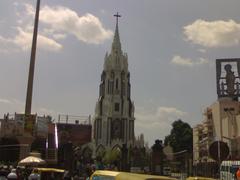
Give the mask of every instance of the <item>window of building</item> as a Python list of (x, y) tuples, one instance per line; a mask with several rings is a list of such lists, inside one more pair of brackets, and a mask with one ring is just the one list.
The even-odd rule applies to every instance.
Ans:
[(119, 103), (115, 103), (115, 111), (119, 111)]
[(125, 95), (125, 83), (123, 81), (122, 86), (122, 95)]
[(208, 113), (207, 116), (208, 119), (212, 119), (212, 113)]
[(116, 89), (118, 89), (118, 79), (116, 79)]
[(114, 82), (112, 80), (110, 83), (110, 94), (113, 94)]

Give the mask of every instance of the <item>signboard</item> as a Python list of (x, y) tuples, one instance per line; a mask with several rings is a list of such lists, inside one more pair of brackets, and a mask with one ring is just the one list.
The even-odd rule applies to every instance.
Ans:
[(47, 137), (48, 131), (48, 125), (49, 119), (46, 117), (45, 116), (41, 117), (38, 116), (37, 118), (36, 125), (36, 131), (37, 135), (43, 137)]
[(216, 75), (217, 91), (218, 97), (231, 97), (235, 99), (237, 99), (237, 97), (240, 97), (240, 89), (238, 88), (240, 85), (240, 59), (236, 59), (217, 59), (216, 62)]
[(227, 144), (227, 143), (220, 141), (216, 141), (212, 143), (209, 148), (209, 153), (212, 159), (216, 160), (217, 161), (222, 161), (226, 159), (228, 157), (229, 153), (229, 148)]
[(18, 124), (15, 120), (11, 120), (12, 119), (8, 120), (1, 120), (0, 123), (0, 135), (3, 136), (14, 136), (21, 135), (23, 132), (23, 126)]
[(24, 124), (24, 120), (25, 114), (20, 114), (16, 113), (15, 116), (15, 121), (19, 124), (23, 126)]
[(59, 142), (60, 144), (64, 144), (68, 142), (72, 142), (74, 146), (75, 145), (82, 145), (91, 142), (92, 125), (73, 124), (66, 124), (58, 123), (57, 126), (58, 136)]
[(24, 120), (25, 118), (24, 128), (24, 132), (28, 134), (33, 135), (35, 127), (36, 115), (32, 115), (32, 114), (30, 115), (25, 115)]

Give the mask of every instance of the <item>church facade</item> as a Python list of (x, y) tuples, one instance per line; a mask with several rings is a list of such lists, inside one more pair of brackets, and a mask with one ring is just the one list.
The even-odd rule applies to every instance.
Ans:
[(127, 54), (122, 52), (119, 33), (118, 24), (118, 19), (119, 15), (117, 13), (117, 20), (115, 32), (110, 54), (106, 53), (104, 61), (104, 67), (101, 76), (101, 80), (99, 88), (99, 96), (96, 105), (95, 109), (94, 126), (94, 139), (96, 151), (110, 148), (113, 149), (116, 147), (120, 148), (124, 145), (128, 147), (133, 144), (134, 140), (134, 105), (131, 99), (131, 94), (130, 73), (128, 69), (128, 58)]

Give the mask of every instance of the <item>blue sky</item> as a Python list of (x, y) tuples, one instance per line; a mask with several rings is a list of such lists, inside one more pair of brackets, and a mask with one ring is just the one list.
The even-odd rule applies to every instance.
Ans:
[[(119, 23), (120, 36), (123, 50), (128, 53), (129, 67), (131, 74), (132, 96), (135, 106), (135, 127), (136, 135), (143, 133), (150, 146), (157, 138), (162, 139), (169, 134), (172, 122), (179, 118), (193, 126), (200, 122), (203, 118), (203, 110), (217, 99), (215, 80), (215, 58), (239, 58), (240, 28), (239, 1), (233, 0), (200, 0), (135, 0), (127, 1), (105, 0), (42, 0), (40, 16), (38, 44), (35, 73), (33, 99), (33, 111), (41, 115), (49, 114), (56, 118), (58, 114), (85, 115), (94, 115), (95, 104), (98, 97), (100, 78), (103, 67), (105, 53), (110, 51), (115, 24), (114, 13), (119, 12), (122, 16)], [(36, 1), (30, 0), (1, 0), (0, 5), (0, 81), (1, 85), (0, 98), (0, 116), (5, 113), (24, 112), (28, 71), (34, 14)]]

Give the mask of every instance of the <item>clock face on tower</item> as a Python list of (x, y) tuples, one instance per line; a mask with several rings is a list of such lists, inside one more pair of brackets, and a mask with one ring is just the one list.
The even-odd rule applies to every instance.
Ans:
[(121, 139), (121, 128), (122, 130), (121, 125), (121, 121), (119, 119), (115, 119), (117, 120), (112, 121), (111, 135), (113, 139)]

